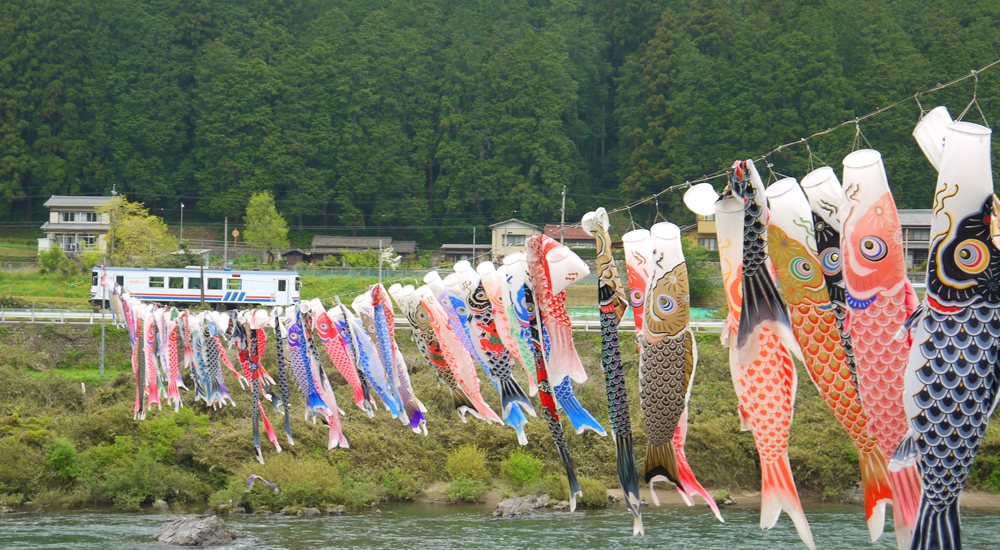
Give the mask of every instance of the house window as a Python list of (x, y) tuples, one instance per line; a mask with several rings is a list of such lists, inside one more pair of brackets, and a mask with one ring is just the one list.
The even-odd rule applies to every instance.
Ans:
[(201, 289), (201, 278), (188, 278), (188, 289)]
[(72, 222), (76, 221), (76, 212), (61, 212), (60, 215), (60, 222)]
[(95, 212), (89, 212), (85, 213), (82, 213), (83, 217), (82, 221), (89, 222), (93, 222), (95, 223), (99, 221), (99, 215)]
[(80, 235), (81, 246), (86, 247), (96, 247), (98, 240), (97, 235), (88, 234)]
[(150, 277), (149, 280), (149, 285), (148, 283), (149, 288), (164, 288), (164, 277)]
[(929, 228), (908, 228), (907, 231), (907, 241), (928, 241), (930, 236)]
[(241, 285), (242, 279), (237, 279), (231, 278), (227, 280), (227, 290), (241, 290)]
[(278, 283), (278, 291), (280, 292), (284, 292), (286, 291), (287, 281), (285, 280), (279, 280)]
[(699, 238), (698, 241), (699, 246), (706, 248), (710, 250), (717, 250), (718, 246), (717, 239), (713, 238)]
[(715, 221), (715, 215), (713, 214), (711, 215), (707, 215), (702, 217), (703, 220), (706, 221)]
[(516, 246), (523, 245), (525, 241), (525, 235), (504, 235), (504, 246)]
[(208, 278), (207, 290), (222, 290), (222, 278)]
[(169, 288), (174, 289), (183, 289), (183, 285), (184, 281), (183, 277), (170, 277), (168, 281), (169, 285)]

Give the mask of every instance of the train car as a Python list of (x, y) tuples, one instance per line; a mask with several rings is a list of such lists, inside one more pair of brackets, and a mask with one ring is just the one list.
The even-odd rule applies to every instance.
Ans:
[[(299, 273), (291, 271), (240, 271), (229, 269), (204, 269), (194, 266), (185, 268), (170, 269), (144, 268), (105, 268), (106, 273), (134, 297), (150, 302), (187, 304), (200, 303), (204, 291), (204, 302), (222, 307), (248, 305), (288, 306), (299, 302), (301, 282)], [(92, 272), (91, 302), (96, 305), (102, 301), (102, 289), (100, 285), (100, 267), (95, 267)]]

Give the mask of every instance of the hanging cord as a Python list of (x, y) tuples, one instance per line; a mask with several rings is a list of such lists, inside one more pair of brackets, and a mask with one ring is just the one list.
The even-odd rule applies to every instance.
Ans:
[(659, 209), (658, 196), (654, 199), (655, 204), (656, 212), (656, 213), (654, 217), (654, 225), (656, 222), (657, 218), (662, 219), (664, 223), (668, 221), (661, 213)]
[(630, 229), (628, 230), (632, 231), (640, 228), (635, 222), (633, 218), (631, 210), (631, 206), (626, 206), (630, 221)]
[(971, 101), (956, 120), (961, 121), (974, 103), (982, 118), (983, 121), (987, 128), (990, 127), (986, 118), (978, 102), (978, 71), (972, 69), (971, 74), (974, 79), (974, 92)]
[(923, 119), (928, 111), (923, 108), (920, 102), (919, 97), (921, 94), (921, 92), (917, 92), (914, 96), (914, 99), (920, 111), (920, 116), (919, 114), (918, 122)]
[(852, 145), (852, 152), (856, 151), (860, 148), (862, 140), (869, 149), (873, 148), (861, 130), (859, 122), (861, 121), (857, 117), (854, 122), (855, 122), (856, 130), (855, 136)]

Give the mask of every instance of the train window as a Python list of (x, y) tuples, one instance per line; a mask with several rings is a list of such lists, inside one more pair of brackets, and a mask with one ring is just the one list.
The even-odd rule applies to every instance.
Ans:
[(124, 275), (120, 275), (115, 277), (116, 282), (119, 286), (123, 286), (124, 284)]
[(92, 286), (97, 286), (98, 284), (98, 272), (94, 271), (96, 272), (92, 272)]
[(195, 278), (191, 277), (193, 278), (188, 278), (188, 289), (200, 289), (201, 287), (201, 279), (199, 278)]
[(148, 283), (149, 288), (164, 288), (164, 277), (150, 277), (149, 280), (149, 285)]
[(227, 280), (227, 290), (241, 290), (241, 285), (242, 279), (235, 279), (231, 278)]
[(183, 277), (170, 277), (168, 281), (169, 285), (169, 288), (174, 289), (183, 289), (183, 285), (184, 281)]
[(279, 280), (278, 283), (278, 291), (280, 292), (284, 292), (286, 291), (287, 281), (285, 280)]
[(301, 282), (299, 277), (296, 277), (295, 280), (295, 287), (294, 285), (295, 291), (299, 291), (301, 287)]
[(210, 290), (222, 290), (222, 278), (208, 278), (207, 289)]

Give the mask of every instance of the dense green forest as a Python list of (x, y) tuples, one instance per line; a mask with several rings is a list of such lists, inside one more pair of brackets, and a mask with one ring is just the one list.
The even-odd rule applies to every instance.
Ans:
[[(270, 189), (293, 228), (330, 228), (332, 232), (399, 235), (424, 241), (464, 240), (478, 227), (513, 216), (537, 223), (558, 220), (562, 188), (566, 185), (568, 221), (596, 206), (612, 207), (723, 167), (960, 76), (1000, 58), (1000, 4), (994, 0), (606, 0), (6, 0), (0, 3), (0, 198), (0, 223), (37, 225), (49, 194), (107, 194), (114, 187), (174, 223), (184, 200), (189, 221), (213, 222), (241, 217), (251, 193)], [(909, 135), (920, 111), (914, 101), (861, 124), (869, 143), (882, 152), (900, 207), (929, 207), (935, 176)], [(811, 142), (812, 151), (835, 168), (851, 146), (854, 130), (848, 127)], [(945, 103), (956, 117), (972, 96), (973, 80), (921, 98), (926, 108)], [(981, 76), (978, 95), (986, 116), (1000, 120), (999, 67)], [(774, 170), (801, 178), (808, 164), (801, 145), (773, 155)], [(689, 221), (678, 192), (663, 196), (659, 209), (674, 221)], [(654, 213), (646, 208), (636, 216), (648, 223)]]

